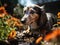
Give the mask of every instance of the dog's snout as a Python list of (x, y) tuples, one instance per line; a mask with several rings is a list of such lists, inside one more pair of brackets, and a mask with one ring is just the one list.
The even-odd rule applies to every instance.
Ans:
[(23, 23), (27, 22), (26, 21), (26, 20), (21, 21), (23, 20), (20, 21)]

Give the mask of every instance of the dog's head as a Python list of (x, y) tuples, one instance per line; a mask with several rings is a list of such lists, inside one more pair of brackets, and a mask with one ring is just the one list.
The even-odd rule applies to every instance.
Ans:
[[(34, 6), (24, 7), (23, 11), (24, 15), (21, 20), (23, 22), (27, 24), (31, 24), (31, 23), (35, 22), (40, 18), (42, 18), (41, 22), (42, 21), (43, 23), (43, 18), (45, 21), (44, 17), (46, 17), (42, 15), (42, 13), (44, 10), (44, 6), (32, 5)], [(41, 16), (42, 16), (43, 17), (41, 17)]]

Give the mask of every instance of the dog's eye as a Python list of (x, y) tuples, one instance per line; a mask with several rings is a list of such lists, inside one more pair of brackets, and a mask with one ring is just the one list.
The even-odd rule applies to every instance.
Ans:
[(31, 10), (30, 13), (30, 14), (34, 14), (35, 12)]

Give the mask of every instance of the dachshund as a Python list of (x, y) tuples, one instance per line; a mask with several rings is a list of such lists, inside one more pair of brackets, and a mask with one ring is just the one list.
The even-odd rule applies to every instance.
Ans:
[(56, 18), (54, 14), (45, 12), (44, 5), (43, 6), (35, 5), (37, 4), (30, 6), (28, 6), (24, 7), (23, 12), (24, 16), (22, 17), (21, 22), (25, 24), (30, 26), (31, 30), (36, 32), (37, 30), (39, 32), (40, 30), (40, 33), (44, 34), (44, 35), (50, 32), (52, 28), (54, 23), (55, 23), (56, 20), (54, 19)]

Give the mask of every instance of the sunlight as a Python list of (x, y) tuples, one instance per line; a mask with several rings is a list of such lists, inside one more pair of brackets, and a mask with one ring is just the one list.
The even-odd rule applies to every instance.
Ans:
[(24, 6), (30, 6), (34, 4), (32, 1), (33, 0), (18, 0), (19, 3)]

